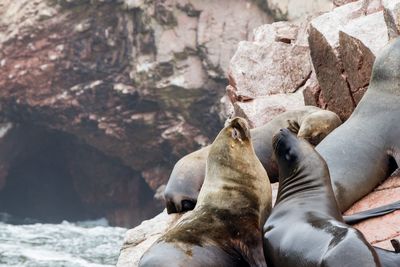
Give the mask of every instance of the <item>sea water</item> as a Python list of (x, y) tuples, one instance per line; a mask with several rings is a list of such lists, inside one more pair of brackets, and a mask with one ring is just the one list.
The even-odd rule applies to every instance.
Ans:
[(65, 221), (59, 224), (47, 224), (39, 223), (15, 225), (10, 223), (5, 220), (0, 221), (0, 267), (10, 266), (37, 267), (96, 267), (115, 266), (119, 255), (119, 251), (122, 245), (124, 235), (127, 229), (109, 226), (105, 219), (72, 223)]

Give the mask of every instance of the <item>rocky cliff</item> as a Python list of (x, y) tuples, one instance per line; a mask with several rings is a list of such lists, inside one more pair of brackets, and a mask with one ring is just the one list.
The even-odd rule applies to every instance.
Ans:
[[(245, 116), (253, 126), (259, 126), (270, 120), (277, 113), (306, 104), (322, 107), (336, 112), (346, 121), (368, 87), (372, 66), (376, 53), (394, 37), (399, 35), (400, 1), (362, 1), (334, 1), (337, 8), (321, 15), (315, 15), (292, 22), (280, 22), (261, 26), (255, 29), (253, 39), (240, 42), (238, 48), (230, 62), (229, 71), (229, 83), (222, 101), (226, 109), (237, 115)], [(176, 215), (169, 216), (164, 213), (144, 223), (140, 227), (128, 231), (122, 248), (118, 266), (136, 266), (143, 252), (165, 231), (178, 220)], [(389, 240), (399, 236), (399, 211), (382, 217), (370, 220), (357, 225), (371, 243), (386, 248), (391, 248)], [(398, 192), (399, 186), (399, 176), (391, 178), (367, 197), (354, 205), (347, 213), (348, 214), (400, 200)], [(379, 229), (384, 224), (385, 232)], [(273, 186), (276, 194), (277, 185)]]

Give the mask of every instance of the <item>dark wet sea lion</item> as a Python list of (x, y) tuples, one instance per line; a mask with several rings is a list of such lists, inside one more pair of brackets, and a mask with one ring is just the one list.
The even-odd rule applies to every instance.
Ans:
[(234, 118), (228, 124), (218, 135), (212, 144), (208, 155), (205, 180), (198, 197), (198, 201), (194, 210), (183, 215), (181, 220), (161, 237), (141, 258), (139, 266), (188, 266), (193, 267), (208, 266), (212, 267), (237, 266), (266, 266), (262, 245), (262, 227), (271, 209), (271, 187), (267, 173), (255, 154), (250, 137), (250, 132), (247, 122), (240, 118)]
[[(392, 252), (373, 248), (359, 231), (344, 223), (333, 192), (327, 166), (324, 160), (308, 142), (298, 138), (287, 129), (282, 129), (274, 138), (273, 144), (279, 168), (279, 185), (277, 201), (264, 227), (264, 252), (269, 267), (329, 267), (360, 266), (367, 267), (386, 266), (398, 266), (400, 255)], [(381, 260), (387, 265), (382, 265), (378, 254), (385, 258)]]
[(334, 191), (340, 210), (343, 212), (358, 200), (369, 193), (391, 173), (399, 166), (400, 160), (400, 39), (396, 39), (385, 48), (376, 59), (373, 68), (369, 88), (351, 116), (346, 122), (335, 130), (315, 148), (325, 160), (328, 166)]
[[(281, 128), (288, 127), (299, 136), (304, 138), (316, 145), (333, 130), (341, 124), (340, 119), (335, 113), (311, 106), (306, 106), (299, 109), (282, 113), (265, 125), (251, 130), (252, 140), (256, 154), (266, 170), (270, 178), (271, 182), (276, 182), (278, 178), (278, 171), (275, 162), (272, 157), (272, 136)], [(168, 213), (184, 212), (193, 209), (197, 201), (197, 197), (204, 180), (206, 160), (210, 146), (207, 146), (184, 157), (177, 162), (172, 171), (164, 194)]]

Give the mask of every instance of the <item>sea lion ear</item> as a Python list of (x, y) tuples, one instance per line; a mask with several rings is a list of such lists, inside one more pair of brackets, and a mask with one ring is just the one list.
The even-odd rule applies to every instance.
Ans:
[[(236, 117), (231, 120), (229, 124), (234, 130), (238, 132), (234, 132), (233, 135), (239, 136), (240, 139), (250, 139), (250, 131), (249, 126), (246, 120), (242, 118), (238, 117)], [(234, 136), (233, 136), (234, 138), (236, 137)]]

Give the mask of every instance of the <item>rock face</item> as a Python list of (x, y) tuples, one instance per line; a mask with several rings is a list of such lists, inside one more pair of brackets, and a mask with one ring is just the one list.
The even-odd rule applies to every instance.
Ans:
[(323, 12), (330, 11), (333, 5), (331, 0), (311, 0), (307, 1), (289, 0), (265, 0), (267, 3), (269, 8), (274, 16), (279, 20), (289, 20), (291, 21), (301, 19), (305, 17), (319, 12)]
[[(128, 198), (147, 199), (143, 192), (154, 191), (165, 183), (175, 161), (180, 157), (209, 142), (221, 126), (219, 98), (223, 95), (229, 60), (233, 54), (239, 41), (251, 38), (253, 28), (272, 21), (272, 17), (251, 1), (197, 1), (177, 0), (155, 1), (87, 1), (4, 0), (0, 4), (0, 93), (1, 121), (14, 123), (22, 126), (31, 125), (44, 131), (51, 130), (76, 139), (86, 148), (70, 165), (72, 176), (80, 175), (81, 180), (73, 182), (76, 193), (85, 198), (84, 203), (102, 202), (106, 205), (112, 206), (119, 203), (113, 212), (113, 223), (128, 226), (142, 220), (146, 216), (132, 215), (132, 209), (145, 207), (129, 205)], [(103, 162), (105, 158), (114, 159), (95, 170), (88, 169), (95, 162)], [(100, 185), (91, 191), (87, 191), (94, 177), (98, 177)], [(6, 177), (10, 167), (6, 162), (0, 171), (0, 176)], [(147, 183), (147, 189), (141, 191), (139, 181), (144, 179)], [(110, 188), (111, 181), (117, 181), (119, 175), (121, 184)], [(0, 184), (5, 188), (7, 178), (0, 178)], [(85, 153), (89, 157), (83, 161)], [(103, 200), (104, 194), (110, 195)]]
[(264, 25), (254, 30), (254, 41), (241, 41), (237, 50), (230, 62), (230, 69), (229, 80), (230, 84), (227, 88), (227, 95), (233, 105), (234, 115), (244, 117), (248, 119), (253, 127), (261, 126), (273, 118), (273, 116), (290, 109), (294, 109), (304, 105), (302, 92), (303, 86), (309, 78), (311, 74), (311, 63), (309, 59), (309, 49), (307, 44), (305, 31), (306, 23), (299, 24), (294, 24), (287, 22), (279, 22), (268, 25)]
[(320, 87), (313, 86), (305, 91), (305, 104), (316, 104), (335, 112), (344, 120), (348, 118), (367, 89), (375, 56), (388, 42), (390, 37), (396, 37), (398, 30), (395, 18), (399, 13), (398, 8), (394, 2), (368, 1), (357, 1), (337, 8), (330, 12), (313, 19), (310, 26), (309, 37), (310, 52), (317, 79)]

